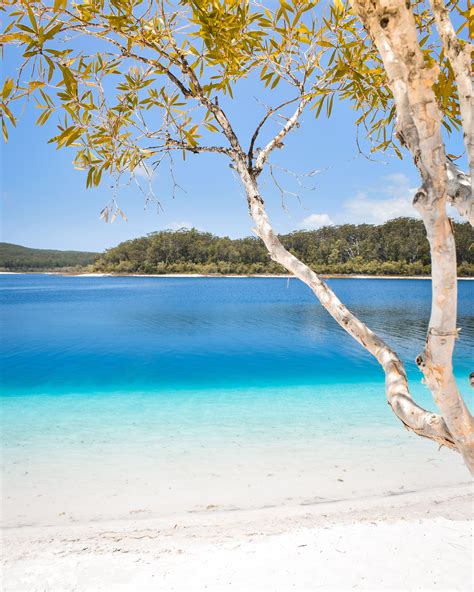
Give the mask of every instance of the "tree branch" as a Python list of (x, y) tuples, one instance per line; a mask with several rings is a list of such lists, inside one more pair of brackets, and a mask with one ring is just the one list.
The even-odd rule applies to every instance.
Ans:
[(471, 190), (474, 179), (474, 130), (473, 111), (474, 107), (473, 100), (472, 63), (471, 59), (473, 48), (471, 43), (465, 42), (458, 38), (452, 24), (450, 17), (443, 0), (430, 0), (431, 7), (434, 15), (438, 33), (442, 42), (444, 52), (448, 59), (454, 73), (459, 96), (459, 103), (464, 132), (464, 140), (469, 162)]
[(367, 326), (348, 310), (331, 289), (317, 274), (284, 247), (275, 233), (269, 221), (262, 198), (259, 192), (255, 174), (248, 170), (245, 155), (236, 155), (234, 161), (246, 191), (250, 213), (256, 225), (256, 233), (263, 241), (272, 259), (283, 266), (311, 289), (322, 305), (343, 329), (347, 332), (378, 360), (385, 372), (387, 400), (391, 408), (407, 429), (447, 447), (458, 449), (450, 432), (442, 417), (426, 410), (415, 403), (410, 394), (406, 375), (402, 362), (386, 343), (371, 331)]
[(248, 166), (251, 168), (253, 164), (254, 150), (255, 143), (262, 128), (268, 119), (274, 114), (284, 107), (293, 103), (299, 100), (301, 96), (298, 96), (277, 106), (273, 108), (269, 108), (266, 113), (257, 126), (252, 136), (248, 152)]
[[(133, 59), (152, 67), (158, 72), (168, 77), (171, 82), (175, 85), (186, 98), (195, 98), (193, 92), (182, 83), (170, 69), (154, 59), (144, 57), (129, 50), (123, 45), (115, 39), (109, 36), (106, 36), (102, 26), (94, 23), (87, 23), (87, 25), (71, 25), (64, 23), (70, 30), (78, 31), (88, 36), (95, 37), (101, 41), (105, 41), (118, 48), (122, 56)], [(147, 47), (156, 51), (158, 50), (155, 45), (144, 42)], [(94, 31), (89, 29), (90, 26), (97, 26), (102, 30)], [(168, 58), (172, 64), (171, 58), (165, 52), (160, 52), (162, 56)]]
[(265, 147), (258, 155), (253, 172), (258, 176), (261, 172), (266, 161), (269, 155), (274, 149), (280, 145), (283, 139), (296, 125), (300, 116), (310, 99), (310, 96), (303, 96), (300, 101), (296, 110), (280, 131)]
[(457, 210), (459, 214), (474, 227), (474, 197), (472, 191), (472, 185), (469, 176), (459, 169), (454, 162), (448, 159), (447, 162), (448, 190), (448, 200)]
[(198, 78), (194, 71), (190, 66), (185, 55), (177, 45), (172, 35), (170, 35), (170, 41), (179, 58), (179, 63), (177, 64), (184, 76), (187, 76), (191, 83), (193, 96), (199, 100), (203, 106), (207, 108), (214, 116), (234, 151), (242, 152), (242, 148), (235, 132), (232, 127), (228, 118), (223, 110), (219, 105), (217, 98), (213, 101), (210, 97), (206, 95)]
[(205, 152), (212, 153), (221, 153), (230, 156), (233, 154), (231, 149), (219, 146), (212, 146), (192, 145), (182, 141), (174, 139), (167, 138), (164, 144), (160, 146), (153, 146), (147, 147), (147, 150), (163, 150), (165, 151), (170, 149), (183, 150), (189, 151), (195, 153), (201, 153)]

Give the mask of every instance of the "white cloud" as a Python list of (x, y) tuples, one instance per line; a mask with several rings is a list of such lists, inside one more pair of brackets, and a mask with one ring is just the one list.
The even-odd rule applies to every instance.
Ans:
[(416, 215), (416, 211), (411, 208), (411, 196), (403, 197), (395, 197), (387, 199), (378, 199), (370, 198), (366, 192), (359, 191), (354, 198), (344, 204), (346, 211), (351, 222), (364, 223), (382, 223), (390, 219), (402, 216), (411, 216)]
[(154, 171), (150, 166), (143, 163), (135, 167), (134, 171), (133, 171), (136, 176), (146, 179), (147, 181), (151, 181), (153, 179), (154, 175)]
[(298, 228), (309, 230), (315, 230), (324, 226), (329, 226), (334, 224), (332, 220), (328, 214), (316, 214), (316, 213), (308, 216), (298, 224)]
[(403, 174), (392, 174), (383, 178), (381, 187), (376, 189), (372, 189), (365, 191), (358, 191), (354, 197), (343, 204), (344, 208), (343, 217), (347, 220), (353, 223), (372, 223), (379, 224), (391, 219), (402, 216), (419, 217), (412, 205), (412, 200), (417, 188), (410, 188), (408, 178)]

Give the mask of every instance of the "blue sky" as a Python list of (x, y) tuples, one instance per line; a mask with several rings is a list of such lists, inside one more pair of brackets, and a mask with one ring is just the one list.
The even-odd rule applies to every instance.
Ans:
[[(101, 250), (115, 245), (122, 241), (162, 229), (191, 226), (220, 235), (239, 237), (251, 234), (252, 224), (241, 188), (225, 156), (205, 154), (190, 155), (184, 164), (176, 154), (174, 172), (177, 182), (185, 191), (178, 189), (173, 200), (168, 165), (163, 166), (153, 180), (153, 187), (162, 209), (151, 203), (146, 209), (144, 197), (135, 184), (119, 189), (117, 201), (129, 220), (105, 224), (98, 216), (113, 194), (110, 184), (104, 183), (97, 189), (85, 190), (85, 173), (73, 169), (74, 149), (57, 150), (46, 141), (56, 133), (54, 116), (45, 127), (38, 128), (33, 125), (40, 112), (30, 103), (23, 111), (17, 128), (11, 131), (9, 143), (1, 148), (1, 240), (38, 248)], [(268, 176), (262, 179), (262, 193), (275, 229), (283, 233), (302, 228), (316, 228), (324, 224), (357, 223), (379, 223), (396, 216), (416, 214), (411, 205), (411, 198), (419, 178), (408, 154), (402, 162), (396, 157), (377, 153), (371, 162), (358, 153), (353, 122), (356, 116), (347, 103), (336, 104), (331, 119), (322, 116), (316, 120), (312, 111), (304, 113), (301, 127), (288, 136), (284, 148), (272, 156), (278, 181), (288, 191), (299, 192), (301, 201), (287, 194), (282, 208), (280, 193)], [(248, 80), (239, 85), (234, 101), (226, 101), (226, 108), (237, 130), (247, 139), (266, 109), (255, 97), (261, 95), (256, 81)], [(299, 188), (292, 176), (285, 173), (282, 168), (298, 173), (318, 172), (303, 182), (309, 189)], [(13, 73), (17, 65), (6, 49), (6, 73)], [(460, 138), (453, 138), (449, 151), (460, 154), (463, 150)], [(266, 127), (267, 137), (278, 129), (275, 122)]]

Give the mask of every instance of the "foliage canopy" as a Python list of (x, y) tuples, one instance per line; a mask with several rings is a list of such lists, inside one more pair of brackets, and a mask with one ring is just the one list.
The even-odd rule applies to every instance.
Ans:
[[(383, 65), (367, 34), (347, 4), (341, 1), (280, 0), (260, 3), (241, 0), (182, 0), (178, 2), (134, 0), (7, 0), (2, 4), (6, 25), (0, 37), (6, 57), (20, 60), (16, 75), (5, 80), (1, 91), (0, 113), (5, 140), (9, 125), (15, 126), (22, 99), (33, 103), (41, 111), (36, 124), (43, 125), (54, 113), (59, 117), (58, 132), (51, 140), (59, 148), (72, 146), (76, 151), (75, 166), (87, 171), (87, 186), (99, 185), (103, 174), (133, 175), (139, 166), (156, 167), (173, 151), (209, 151), (226, 152), (233, 147), (222, 136), (223, 124), (215, 105), (238, 95), (239, 81), (250, 76), (260, 81), (263, 96), (273, 97), (270, 91), (278, 86), (281, 104), (269, 106), (245, 144), (250, 166), (254, 166), (259, 152), (257, 139), (271, 116), (279, 114), (301, 98), (318, 117), (322, 112), (330, 116), (335, 98), (347, 100), (360, 112), (357, 122), (369, 135), (373, 151), (391, 148), (401, 155), (393, 136), (394, 108)], [(447, 129), (459, 127), (459, 107), (452, 72), (433, 31), (432, 19), (423, 1), (413, 2), (425, 58), (440, 63), (436, 92)], [(462, 30), (468, 21), (468, 13), (451, 0), (450, 8), (458, 12)], [(123, 213), (116, 208), (114, 214), (104, 209), (103, 218)]]
[[(430, 253), (422, 222), (411, 218), (398, 218), (377, 226), (367, 224), (326, 227), (313, 231), (298, 231), (278, 237), (286, 248), (317, 272), (334, 274), (407, 275), (428, 275), (430, 271)], [(284, 268), (270, 260), (264, 245), (256, 238), (251, 237), (236, 239), (215, 236), (210, 233), (184, 229), (180, 231), (164, 231), (153, 233), (147, 236), (124, 242), (102, 254), (94, 264), (95, 271), (118, 273), (210, 273), (233, 274), (287, 273)], [(474, 254), (470, 247), (473, 241), (473, 231), (468, 223), (455, 224), (459, 270), (460, 275), (474, 275)]]

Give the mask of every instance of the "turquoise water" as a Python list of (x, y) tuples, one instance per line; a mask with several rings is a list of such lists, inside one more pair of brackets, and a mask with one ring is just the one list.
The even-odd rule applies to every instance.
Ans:
[[(0, 280), (2, 343), (0, 353), (3, 396), (105, 392), (159, 392), (187, 389), (350, 383), (380, 380), (383, 374), (370, 355), (340, 329), (321, 307), (307, 287), (296, 280), (242, 278), (141, 278), (121, 277), (89, 278), (40, 275), (3, 275)], [(410, 370), (414, 369), (413, 360), (422, 348), (429, 314), (430, 281), (340, 279), (329, 281), (342, 300), (400, 353)], [(473, 283), (460, 281), (459, 323), (463, 330), (456, 351), (456, 368), (461, 376), (471, 370), (469, 356), (474, 334), (474, 313), (470, 304)]]
[[(463, 479), (462, 466), (453, 456), (433, 456), (437, 448), (404, 432), (385, 402), (383, 373), (369, 355), (336, 325), (302, 283), (281, 278), (194, 278), (68, 277), (41, 275), (4, 275), (0, 277), (1, 318), (2, 446), (6, 522), (15, 524), (51, 522), (61, 514), (82, 520), (93, 515), (122, 516), (143, 506), (146, 512), (182, 511), (215, 503), (228, 507), (253, 506), (334, 495), (334, 486), (345, 495), (370, 494), (405, 486), (420, 487)], [(422, 348), (430, 309), (430, 281), (337, 279), (329, 282), (343, 301), (396, 349), (406, 362), (414, 395), (424, 406), (434, 407), (413, 361)], [(467, 377), (471, 369), (474, 328), (471, 282), (460, 282), (459, 324), (462, 329), (455, 356), (456, 373), (466, 397), (471, 397)], [(421, 456), (429, 470), (410, 472)], [(358, 470), (351, 480), (341, 479), (340, 471)], [(390, 466), (390, 477), (381, 473)]]

